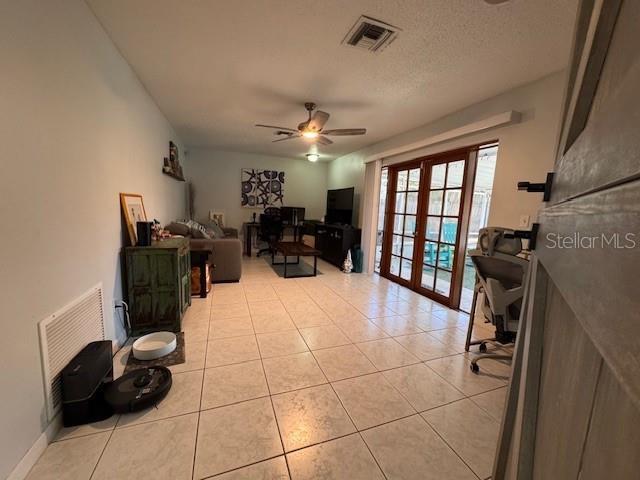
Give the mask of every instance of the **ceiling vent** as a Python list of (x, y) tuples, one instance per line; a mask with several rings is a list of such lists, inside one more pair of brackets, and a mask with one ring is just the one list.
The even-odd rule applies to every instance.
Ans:
[(364, 49), (373, 52), (379, 52), (393, 42), (401, 29), (366, 16), (361, 16), (345, 37), (342, 43), (346, 45)]

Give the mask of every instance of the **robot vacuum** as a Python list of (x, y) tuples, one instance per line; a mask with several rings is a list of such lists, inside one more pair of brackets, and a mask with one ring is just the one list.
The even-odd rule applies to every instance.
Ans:
[(152, 366), (152, 367), (137, 369), (126, 374), (106, 386), (104, 393), (104, 401), (111, 406), (114, 412), (119, 413), (126, 413), (138, 411), (154, 405), (161, 401), (167, 394), (171, 388), (172, 380), (171, 373), (168, 368), (161, 366)]

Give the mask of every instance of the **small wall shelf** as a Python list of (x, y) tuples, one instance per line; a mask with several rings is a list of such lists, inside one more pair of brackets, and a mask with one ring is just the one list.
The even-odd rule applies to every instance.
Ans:
[(162, 171), (165, 175), (167, 175), (179, 181), (180, 181), (184, 182), (185, 180), (184, 176), (181, 176), (174, 172), (170, 171), (166, 171), (165, 172), (164, 167)]

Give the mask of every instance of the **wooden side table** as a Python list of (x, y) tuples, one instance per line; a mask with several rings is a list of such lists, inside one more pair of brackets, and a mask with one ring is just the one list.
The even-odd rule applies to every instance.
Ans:
[(210, 266), (209, 259), (211, 252), (210, 250), (191, 250), (191, 267), (199, 267), (200, 271), (200, 298), (207, 298), (207, 270)]

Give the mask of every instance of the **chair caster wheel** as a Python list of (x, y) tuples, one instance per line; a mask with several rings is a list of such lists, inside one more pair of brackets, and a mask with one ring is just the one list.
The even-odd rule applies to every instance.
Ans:
[(487, 345), (485, 343), (481, 343), (479, 346), (479, 351), (482, 353), (486, 353), (487, 351)]
[(472, 372), (478, 374), (480, 370), (478, 365), (473, 363), (469, 365)]

